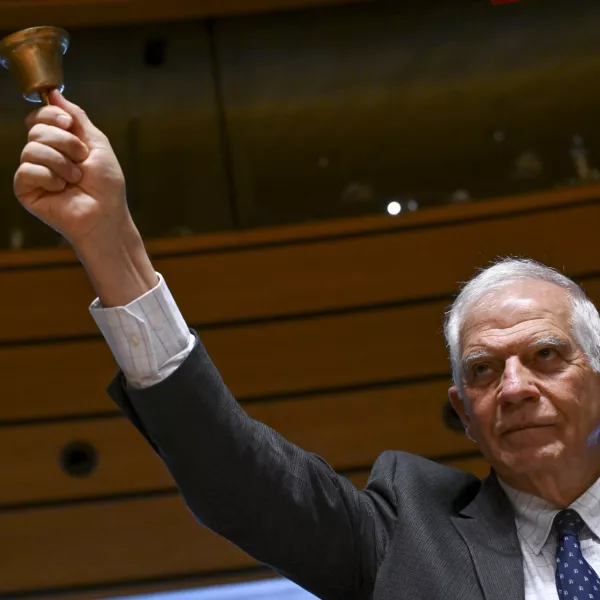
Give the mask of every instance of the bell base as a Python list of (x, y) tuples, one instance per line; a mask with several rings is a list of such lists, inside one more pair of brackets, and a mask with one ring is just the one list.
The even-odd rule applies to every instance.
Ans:
[(14, 72), (24, 98), (29, 102), (38, 103), (42, 102), (46, 93), (55, 88), (62, 92), (64, 88), (62, 65), (62, 57), (66, 52), (69, 45), (69, 34), (61, 28), (50, 26), (40, 26), (19, 31), (6, 37), (0, 41), (0, 64), (6, 68)]
[(33, 91), (29, 93), (23, 95), (24, 99), (32, 103), (41, 103), (48, 104), (47, 97), (48, 99), (48, 93), (53, 89), (58, 89), (58, 91), (62, 93), (64, 91), (65, 87), (64, 83), (62, 83), (57, 86), (53, 86), (52, 88), (46, 88), (39, 91)]

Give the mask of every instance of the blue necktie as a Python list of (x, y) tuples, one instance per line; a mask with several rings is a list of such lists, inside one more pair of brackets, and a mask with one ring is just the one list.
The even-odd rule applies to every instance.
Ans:
[(584, 558), (581, 552), (578, 535), (584, 523), (576, 511), (569, 509), (556, 514), (554, 525), (558, 535), (556, 559), (557, 566), (556, 573), (556, 582), (559, 598), (569, 598), (569, 600), (600, 600), (600, 582), (596, 573)]

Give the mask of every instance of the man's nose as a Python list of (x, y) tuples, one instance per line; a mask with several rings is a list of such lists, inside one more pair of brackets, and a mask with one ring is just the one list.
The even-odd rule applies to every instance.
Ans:
[(531, 399), (537, 399), (540, 395), (531, 372), (527, 367), (522, 364), (518, 357), (511, 357), (506, 361), (500, 383), (500, 391), (498, 395), (498, 399), (504, 402), (520, 402)]

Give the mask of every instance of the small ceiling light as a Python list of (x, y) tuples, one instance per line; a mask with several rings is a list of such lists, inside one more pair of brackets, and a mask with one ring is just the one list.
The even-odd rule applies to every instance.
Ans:
[(387, 211), (390, 215), (395, 216), (397, 215), (401, 212), (402, 208), (400, 203), (396, 201), (391, 201), (387, 206)]

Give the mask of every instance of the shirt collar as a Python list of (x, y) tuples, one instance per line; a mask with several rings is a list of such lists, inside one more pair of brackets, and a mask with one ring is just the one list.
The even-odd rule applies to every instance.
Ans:
[[(500, 484), (504, 490), (515, 512), (515, 521), (519, 538), (524, 541), (535, 555), (539, 554), (549, 537), (553, 533), (552, 528), (554, 517), (561, 511), (549, 502), (537, 497), (514, 489), (498, 478)], [(600, 478), (593, 485), (568, 507), (577, 511), (591, 532), (600, 540)]]

